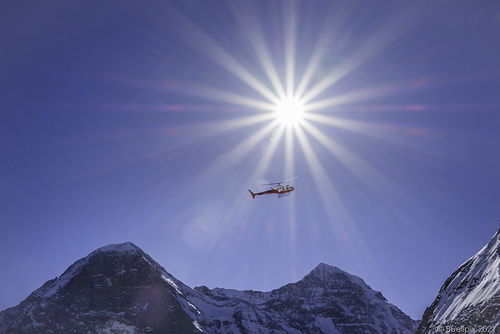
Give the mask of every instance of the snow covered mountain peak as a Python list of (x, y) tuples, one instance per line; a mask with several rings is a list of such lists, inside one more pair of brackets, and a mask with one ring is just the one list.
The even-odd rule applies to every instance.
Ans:
[(150, 333), (154, 327), (156, 333), (188, 333), (199, 332), (184, 309), (191, 309), (186, 300), (184, 292), (192, 290), (168, 273), (155, 261), (138, 247), (129, 242), (100, 248), (74, 263), (59, 277), (47, 282), (17, 306), (0, 312), (0, 333)]
[(374, 291), (359, 278), (332, 266), (321, 264), (299, 281), (269, 292), (231, 290), (222, 288), (210, 289), (203, 287), (192, 289), (171, 275), (148, 255), (132, 243), (123, 243), (100, 248), (74, 263), (60, 277), (47, 282), (17, 306), (0, 312), (0, 333), (26, 333), (43, 332), (66, 333), (218, 333), (337, 333), (341, 334), (362, 333), (377, 333), (414, 334), (417, 323), (383, 298), (380, 292)]
[(51, 297), (62, 289), (66, 287), (70, 282), (75, 281), (75, 277), (82, 275), (82, 272), (85, 271), (88, 266), (98, 262), (103, 262), (103, 260), (97, 258), (104, 256), (112, 256), (119, 255), (119, 256), (140, 254), (142, 256), (147, 256), (140, 248), (129, 242), (124, 243), (107, 245), (92, 252), (87, 256), (75, 262), (59, 277), (47, 282), (39, 289), (33, 293), (34, 296), (42, 298), (47, 298)]
[(329, 265), (324, 263), (321, 263), (311, 271), (309, 275), (311, 275), (319, 277), (326, 277), (337, 274), (342, 273), (346, 273), (337, 267)]
[(419, 333), (426, 333), (440, 326), (460, 326), (460, 324), (481, 325), (495, 324), (500, 328), (496, 321), (500, 318), (500, 230), (498, 230), (489, 242), (477, 253), (461, 265), (445, 282), (441, 288), (437, 297), (432, 304), (425, 312), (419, 329)]
[(381, 293), (373, 290), (359, 277), (348, 273), (334, 266), (328, 265), (324, 263), (320, 263), (317, 267), (312, 270), (309, 274), (304, 277), (303, 282), (314, 282), (311, 284), (318, 284), (322, 286), (334, 286), (345, 285), (354, 286), (370, 294), (376, 294), (378, 298), (385, 300)]
[(365, 282), (358, 277), (350, 274), (334, 266), (328, 265), (324, 263), (320, 263), (319, 265), (312, 270), (309, 274), (304, 277), (304, 279), (316, 279), (322, 281), (326, 281), (334, 279), (340, 279), (338, 278), (353, 280), (357, 283)]
[(485, 247), (459, 267), (447, 280), (440, 291), (442, 297), (439, 302), (438, 306), (439, 310), (435, 315), (435, 319), (439, 318), (454, 319), (465, 307), (475, 306), (488, 300), (500, 291), (500, 284), (497, 283), (500, 279), (499, 271), (500, 267), (500, 229)]
[(94, 254), (106, 252), (125, 253), (129, 253), (142, 252), (142, 250), (131, 242), (127, 242), (123, 243), (117, 244), (112, 244), (99, 248), (90, 254)]

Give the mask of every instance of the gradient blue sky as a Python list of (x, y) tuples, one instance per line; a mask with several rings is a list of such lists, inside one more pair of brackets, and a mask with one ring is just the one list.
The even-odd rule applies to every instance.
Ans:
[[(0, 9), (0, 298), (0, 310), (16, 305), (47, 280), (61, 275), (70, 264), (106, 244), (131, 241), (148, 253), (176, 277), (188, 285), (268, 291), (301, 278), (322, 261), (361, 277), (412, 318), (419, 319), (436, 296), (445, 279), (469, 257), (481, 249), (500, 226), (500, 3), (491, 1), (422, 1), (416, 2), (294, 1), (86, 1), (10, 1)], [(300, 97), (308, 110), (299, 125), (286, 127), (276, 121), (273, 107), (285, 95)], [(290, 197), (261, 196), (253, 200), (246, 189), (265, 190), (261, 184), (296, 177)]]

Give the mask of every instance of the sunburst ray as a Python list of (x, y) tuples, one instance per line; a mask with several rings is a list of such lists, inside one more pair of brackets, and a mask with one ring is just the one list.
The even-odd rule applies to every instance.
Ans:
[[(172, 15), (172, 21), (183, 29), (177, 29), (177, 31), (189, 32), (190, 38), (185, 40), (190, 46), (211, 59), (221, 67), (225, 69), (253, 89), (263, 97), (272, 102), (276, 102), (278, 98), (276, 94), (268, 88), (259, 80), (244, 66), (239, 62), (210, 35), (195, 24), (186, 18), (180, 13), (176, 13), (176, 15)], [(174, 8), (170, 9), (175, 12)]]
[(346, 208), (340, 195), (335, 188), (321, 163), (315, 154), (313, 149), (301, 127), (297, 127), (295, 131), (298, 141), (314, 181), (325, 210), (329, 219), (329, 225), (332, 230), (333, 234), (337, 241), (345, 244), (349, 244), (349, 238), (353, 236), (352, 230), (354, 229), (351, 218)]
[(384, 193), (388, 193), (388, 189), (399, 192), (402, 196), (402, 192), (399, 186), (391, 180), (383, 173), (375, 168), (366, 161), (350, 150), (347, 149), (333, 140), (315, 126), (308, 122), (304, 122), (303, 127), (309, 135), (313, 137), (321, 144), (353, 174), (367, 186), (372, 191), (377, 194), (379, 198), (384, 198)]
[[(276, 93), (279, 98), (285, 96), (285, 91), (274, 64), (265, 40), (254, 6), (251, 4), (233, 2), (229, 2), (230, 7), (232, 8), (233, 12), (239, 23), (241, 28), (249, 39), (253, 46), (257, 57), (260, 63), (272, 85)], [(243, 9), (237, 6), (244, 6)]]
[(296, 34), (296, 5), (295, 1), (291, 1), (289, 6), (285, 8), (286, 10), (284, 22), (284, 26), (285, 46), (284, 48), (285, 52), (285, 64), (286, 86), (286, 97), (290, 98), (293, 97), (294, 87), (295, 74)]

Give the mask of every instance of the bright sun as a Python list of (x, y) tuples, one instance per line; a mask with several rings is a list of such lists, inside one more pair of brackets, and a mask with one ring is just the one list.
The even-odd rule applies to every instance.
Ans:
[(303, 118), (304, 112), (303, 105), (299, 99), (293, 98), (284, 98), (278, 102), (275, 109), (276, 113), (277, 120), (282, 124), (288, 126), (293, 126), (299, 124)]

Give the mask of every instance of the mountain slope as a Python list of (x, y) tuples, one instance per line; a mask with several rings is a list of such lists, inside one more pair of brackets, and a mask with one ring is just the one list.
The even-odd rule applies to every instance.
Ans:
[(0, 333), (44, 333), (48, 332), (61, 333), (99, 333), (111, 329), (121, 332), (128, 332), (138, 328), (145, 332), (154, 328), (156, 332), (176, 332), (180, 333), (197, 332), (196, 328), (178, 300), (176, 286), (181, 283), (167, 273), (144, 252), (130, 242), (124, 244), (107, 246), (93, 252), (85, 258), (79, 260), (67, 269), (62, 276), (46, 283), (17, 306), (0, 313)]
[[(239, 291), (216, 288), (212, 290), (205, 287), (196, 288), (217, 305), (220, 309), (231, 310), (223, 320), (217, 311), (211, 310), (202, 313), (203, 319), (199, 318), (200, 325), (210, 333), (231, 333), (235, 326), (242, 329), (254, 328), (252, 333), (265, 332), (266, 328), (271, 329), (276, 333), (414, 333), (418, 324), (396, 307), (387, 302), (380, 292), (374, 291), (360, 278), (349, 274), (337, 268), (324, 264), (320, 264), (300, 281), (286, 285), (270, 292)], [(205, 307), (199, 307), (203, 311)]]
[(200, 287), (192, 289), (176, 279), (151, 258), (136, 246), (130, 243), (102, 247), (74, 263), (58, 278), (47, 282), (17, 306), (0, 312), (0, 333), (217, 333), (392, 333), (409, 334), (415, 332), (416, 323), (394, 306), (387, 302), (380, 292), (374, 291), (359, 278), (334, 267), (321, 264), (301, 280), (269, 292), (245, 291)]
[(271, 300), (267, 303), (271, 309), (277, 310), (289, 301), (293, 301), (293, 305), (286, 313), (286, 321), (293, 324), (297, 319), (296, 315), (306, 310), (315, 315), (316, 319), (307, 322), (305, 327), (300, 328), (303, 332), (312, 333), (314, 328), (320, 329), (326, 333), (331, 333), (335, 330), (344, 333), (414, 333), (416, 327), (413, 321), (396, 307), (388, 302), (381, 293), (373, 290), (360, 278), (349, 274), (335, 267), (321, 264), (297, 283), (287, 285), (271, 292)]
[(484, 328), (483, 332), (493, 333), (500, 330), (500, 231), (499, 229), (487, 245), (458, 268), (446, 281), (440, 290), (438, 296), (425, 312), (417, 333), (434, 333), (443, 328), (456, 329), (465, 328)]

